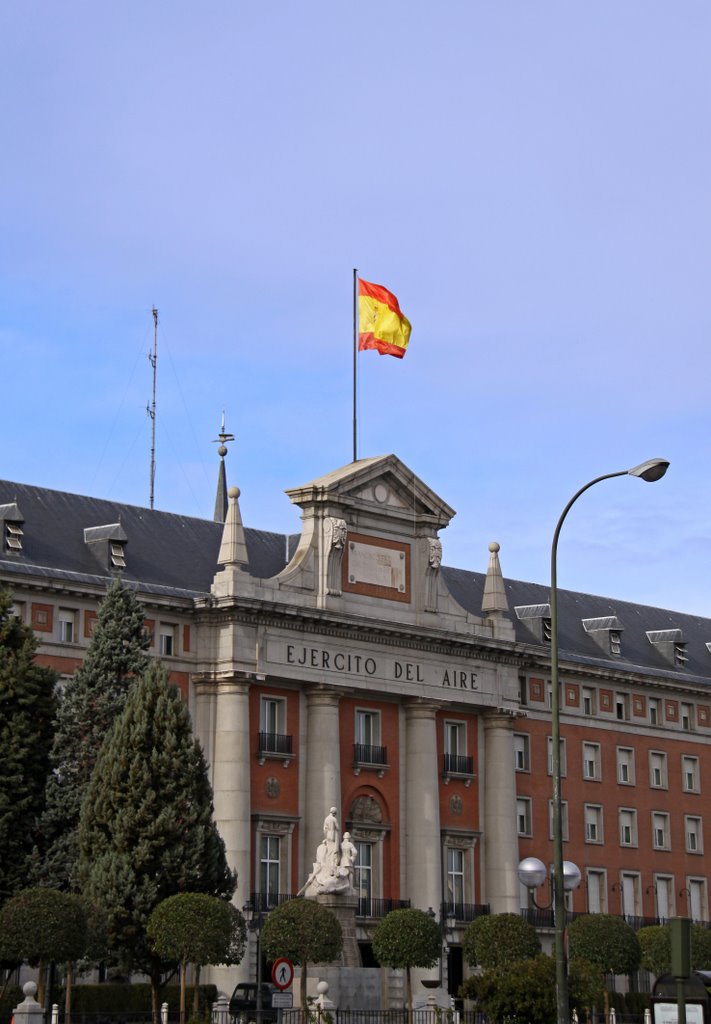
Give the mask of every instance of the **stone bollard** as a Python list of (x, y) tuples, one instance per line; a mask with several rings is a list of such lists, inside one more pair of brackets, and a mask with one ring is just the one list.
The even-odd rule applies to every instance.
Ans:
[(59, 1007), (56, 1003), (52, 1005), (51, 1014), (51, 1024), (58, 1024), (59, 1020)]
[(13, 1011), (13, 1016), (14, 1024), (42, 1024), (44, 1017), (44, 1012), (42, 1006), (36, 1001), (35, 996), (37, 989), (37, 985), (33, 982), (26, 982), (23, 987), (25, 998)]
[(211, 1024), (227, 1024), (229, 1017), (229, 1001), (226, 995), (219, 995), (213, 1004), (211, 1014)]
[(651, 1010), (647, 1007), (644, 1012), (644, 1024), (651, 1024)]
[(614, 1007), (610, 1009), (609, 1016), (609, 1024), (616, 1024), (616, 1012), (614, 1008)]
[(167, 1002), (163, 1002), (161, 1006), (161, 1012), (160, 1010), (161, 1018), (161, 1024), (168, 1024), (168, 1019), (169, 1007)]
[(318, 994), (314, 1004), (317, 1007), (318, 1019), (320, 1022), (325, 1014), (335, 1010), (335, 1005), (332, 1000), (328, 997), (329, 986), (328, 982), (322, 980), (318, 982), (316, 987)]

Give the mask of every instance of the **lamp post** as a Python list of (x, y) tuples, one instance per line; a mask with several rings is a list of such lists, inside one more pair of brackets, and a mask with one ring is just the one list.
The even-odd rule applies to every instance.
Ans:
[(557, 559), (557, 549), (560, 532), (568, 513), (573, 505), (582, 494), (597, 483), (615, 477), (629, 475), (653, 482), (663, 477), (669, 465), (668, 461), (661, 459), (652, 459), (630, 469), (607, 474), (597, 477), (579, 489), (565, 507), (556, 525), (551, 548), (551, 582), (550, 589), (552, 721), (553, 830), (554, 857), (553, 872), (554, 926), (556, 977), (557, 1024), (570, 1024), (567, 968), (565, 946), (565, 895), (564, 886), (555, 884), (555, 879), (564, 877), (562, 817), (560, 738), (560, 705), (558, 671)]
[(256, 934), (257, 948), (257, 978), (256, 1005), (255, 1010), (256, 1024), (261, 1024), (263, 1007), (262, 975), (261, 930), (266, 916), (262, 905), (261, 894), (255, 894), (255, 898), (244, 904), (243, 912), (247, 921), (248, 928)]

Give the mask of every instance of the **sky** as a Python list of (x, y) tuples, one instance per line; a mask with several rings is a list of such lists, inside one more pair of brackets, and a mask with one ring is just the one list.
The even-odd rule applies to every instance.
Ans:
[(229, 433), (228, 482), (239, 486), (245, 525), (298, 533), (300, 513), (283, 493), (352, 461), (352, 271), (393, 291), (414, 328), (404, 360), (367, 352), (358, 357), (358, 456), (394, 453), (458, 513), (442, 535), (444, 564), (485, 572), (490, 540), (499, 541), (502, 570), (507, 577), (546, 583), (553, 530), (568, 499), (587, 481), (661, 455), (672, 463), (665, 478), (652, 486), (628, 476), (598, 484), (574, 506), (561, 533), (558, 581), (564, 587), (711, 617), (710, 245), (711, 233), (711, 7), (706, 0), (599, 0), (595, 4), (552, 0), (362, 0), (358, 3), (273, 0), (124, 0), (119, 4), (6, 0), (0, 7), (0, 344), (2, 379), (0, 477), (145, 506), (149, 500), (152, 305), (158, 308), (155, 506), (181, 514), (212, 517), (218, 465), (215, 443), (223, 409)]

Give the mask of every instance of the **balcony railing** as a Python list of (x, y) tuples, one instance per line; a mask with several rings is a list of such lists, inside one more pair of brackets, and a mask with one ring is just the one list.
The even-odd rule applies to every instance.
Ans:
[(291, 735), (260, 731), (258, 735), (258, 757), (263, 760), (267, 757), (282, 757), (288, 760), (293, 756), (292, 741)]
[(372, 768), (376, 768), (381, 778), (388, 766), (387, 747), (378, 745), (358, 743), (354, 743), (353, 752), (353, 767), (356, 774), (359, 774), (361, 767)]
[(281, 904), (296, 897), (293, 894), (285, 893), (253, 892), (250, 897), (251, 910), (256, 913), (266, 913), (274, 909)]
[(473, 775), (473, 757), (464, 755), (444, 753), (444, 774), (449, 775)]
[(490, 910), (489, 904), (474, 904), (452, 901), (445, 901), (441, 907), (441, 920), (453, 919), (457, 922), (470, 922), (477, 917), (489, 914)]
[(382, 918), (388, 913), (393, 910), (402, 909), (408, 909), (411, 905), (410, 900), (404, 900), (363, 897), (359, 897), (356, 916), (360, 918), (377, 919)]

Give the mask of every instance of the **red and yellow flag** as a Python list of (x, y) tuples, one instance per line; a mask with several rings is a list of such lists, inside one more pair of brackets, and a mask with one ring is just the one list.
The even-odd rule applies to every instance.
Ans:
[(358, 279), (358, 308), (359, 322), (358, 351), (372, 349), (377, 350), (381, 355), (386, 354), (402, 358), (407, 348), (411, 332), (411, 324), (401, 311), (396, 297), (382, 286)]

